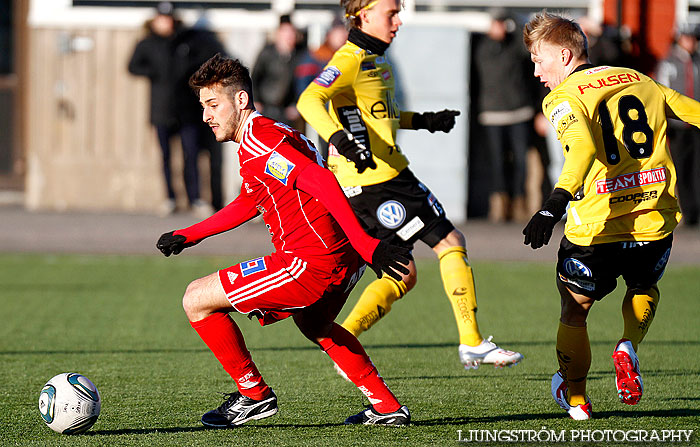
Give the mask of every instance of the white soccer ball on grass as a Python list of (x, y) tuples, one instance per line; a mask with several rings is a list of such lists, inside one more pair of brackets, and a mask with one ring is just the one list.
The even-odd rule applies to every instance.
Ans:
[(101, 408), (101, 398), (96, 386), (85, 376), (75, 373), (63, 373), (55, 376), (48, 381), (41, 391), (39, 398), (39, 409), (41, 416), (48, 427), (59, 433), (68, 434), (77, 434), (85, 432), (94, 425), (98, 418)]

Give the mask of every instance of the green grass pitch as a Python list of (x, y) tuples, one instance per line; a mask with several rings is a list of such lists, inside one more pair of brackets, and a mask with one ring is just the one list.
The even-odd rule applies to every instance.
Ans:
[[(627, 406), (617, 401), (611, 352), (623, 329), (620, 310), (623, 286), (592, 308), (588, 323), (593, 357), (588, 390), (594, 406), (594, 421), (573, 422), (554, 404), (549, 391), (550, 377), (557, 367), (553, 351), (560, 303), (553, 282), (554, 263), (474, 263), (482, 332), (504, 347), (522, 352), (526, 358), (518, 367), (500, 370), (485, 365), (475, 371), (463, 371), (457, 356), (457, 333), (450, 306), (444, 294), (435, 260), (419, 260), (419, 285), (379, 324), (360, 339), (391, 388), (412, 413), (414, 425), (404, 428), (342, 426), (344, 418), (362, 409), (363, 401), (357, 389), (337, 376), (329, 359), (298, 332), (290, 319), (264, 328), (240, 315), (234, 316), (263, 375), (279, 396), (280, 411), (276, 416), (231, 430), (203, 430), (199, 416), (221, 402), (220, 392), (234, 391), (232, 382), (186, 321), (180, 300), (188, 281), (242, 260), (181, 255), (173, 258), (138, 256), (0, 255), (0, 299), (3, 323), (0, 327), (0, 446), (108, 446), (124, 445), (163, 446), (243, 446), (460, 445), (458, 429), (464, 438), (469, 430), (606, 430), (694, 430), (691, 444), (700, 444), (700, 266), (670, 266), (661, 282), (661, 300), (654, 323), (639, 352), (646, 391), (639, 406)], [(103, 400), (101, 418), (87, 434), (70, 437), (54, 433), (44, 425), (37, 408), (39, 390), (52, 375), (70, 371), (84, 374), (98, 386)], [(344, 317), (370, 277), (368, 271), (339, 318)]]

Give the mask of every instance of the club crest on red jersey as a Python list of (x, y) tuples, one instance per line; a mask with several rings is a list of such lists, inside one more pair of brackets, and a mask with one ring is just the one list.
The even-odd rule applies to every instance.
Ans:
[(265, 173), (276, 179), (286, 186), (288, 181), (289, 176), (295, 165), (277, 152), (273, 151), (269, 157), (265, 167)]

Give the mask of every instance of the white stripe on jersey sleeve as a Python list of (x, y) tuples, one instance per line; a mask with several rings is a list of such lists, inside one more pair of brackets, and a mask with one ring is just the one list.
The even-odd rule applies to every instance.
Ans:
[(250, 124), (247, 126), (242, 139), (242, 147), (255, 156), (260, 156), (270, 152), (278, 147), (284, 140), (284, 135), (282, 135), (273, 148), (264, 143), (254, 135), (253, 126), (254, 120), (251, 119)]
[(257, 146), (252, 139), (252, 133), (249, 128), (245, 130), (241, 143), (241, 147), (246, 150), (254, 156), (261, 156), (269, 152), (269, 149), (262, 147)]
[(241, 142), (241, 147), (250, 153), (255, 157), (263, 155), (269, 151), (265, 149), (267, 148), (257, 146), (257, 145), (250, 141), (252, 134), (252, 129), (255, 118), (262, 116), (257, 112), (253, 112), (248, 119), (246, 123)]

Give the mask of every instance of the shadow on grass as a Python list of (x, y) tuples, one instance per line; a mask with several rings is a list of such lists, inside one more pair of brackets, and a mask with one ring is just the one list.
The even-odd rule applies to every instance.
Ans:
[[(453, 417), (422, 420), (413, 420), (411, 425), (420, 426), (434, 426), (463, 425), (471, 423), (521, 422), (525, 421), (555, 419), (565, 419), (566, 415), (562, 412), (554, 413), (521, 414), (507, 415), (501, 415), (478, 417)], [(594, 412), (594, 420), (608, 419), (614, 417), (636, 419), (644, 417), (669, 418), (688, 417), (696, 417), (700, 416), (700, 410), (692, 409), (671, 409), (669, 410), (627, 411), (612, 411)]]
[(80, 435), (83, 436), (103, 436), (126, 435), (140, 435), (162, 433), (177, 433), (198, 432), (208, 430), (208, 429), (202, 426), (197, 427), (177, 427), (155, 428), (122, 429), (114, 430), (92, 430)]
[(48, 355), (60, 355), (93, 354), (107, 354), (111, 355), (116, 354), (157, 354), (192, 353), (209, 352), (208, 348), (162, 348), (160, 349), (108, 349), (102, 350), (98, 349), (72, 350), (37, 350), (15, 351), (0, 351), (0, 355), (39, 355), (43, 356)]
[[(664, 378), (677, 376), (680, 377), (700, 375), (700, 370), (690, 369), (685, 369), (681, 370), (675, 369), (656, 369), (652, 370), (642, 370), (642, 378), (655, 377), (660, 377)], [(587, 376), (587, 381), (590, 382), (600, 380), (611, 380), (611, 377), (615, 377), (615, 372), (611, 365), (610, 370), (605, 370), (590, 372)], [(520, 380), (551, 382), (552, 374), (548, 373), (543, 373), (541, 374), (525, 374), (520, 376)]]
[(667, 410), (655, 410), (633, 411), (612, 411), (594, 412), (594, 419), (607, 419), (613, 417), (633, 418), (648, 417), (670, 418), (681, 417), (696, 417), (700, 416), (700, 409), (669, 409)]
[(463, 425), (471, 423), (504, 422), (502, 421), (523, 421), (538, 420), (558, 418), (562, 418), (562, 413), (541, 413), (537, 414), (502, 415), (486, 417), (455, 417), (441, 418), (422, 420), (412, 420), (410, 424), (417, 426), (433, 426), (456, 425)]
[(141, 435), (162, 433), (167, 434), (197, 432), (216, 430), (240, 430), (263, 429), (287, 429), (310, 428), (322, 428), (343, 427), (344, 423), (319, 423), (317, 424), (279, 424), (251, 425), (222, 428), (208, 428), (203, 426), (189, 427), (142, 428), (134, 429), (102, 430), (96, 430), (87, 432), (81, 436), (107, 436), (130, 435)]
[[(467, 424), (482, 423), (515, 422), (538, 421), (553, 419), (564, 419), (565, 415), (561, 412), (554, 413), (540, 413), (501, 415), (477, 417), (450, 417), (420, 420), (413, 420), (411, 425), (419, 427), (446, 426), (463, 426)], [(671, 409), (669, 410), (628, 411), (606, 411), (594, 413), (594, 420), (602, 420), (612, 418), (624, 418), (637, 419), (643, 417), (665, 418), (694, 417), (700, 416), (700, 410), (690, 409)], [(82, 436), (105, 436), (134, 435), (182, 433), (217, 430), (201, 426), (196, 427), (182, 427), (148, 428), (109, 430), (96, 430), (87, 432)], [(218, 430), (283, 429), (314, 428), (331, 428), (345, 426), (341, 423), (320, 423), (316, 424), (277, 424), (251, 425), (222, 429)]]
[[(95, 349), (73, 350), (14, 350), (0, 351), (0, 355), (62, 355), (85, 354), (156, 354), (193, 353), (210, 352), (205, 346), (201, 348), (155, 348), (133, 349)], [(366, 348), (375, 349), (399, 348), (414, 349), (422, 349), (454, 347), (455, 343), (434, 343), (430, 344), (386, 344), (376, 345), (368, 344), (362, 345)], [(280, 352), (309, 351), (318, 351), (319, 347), (310, 343), (309, 345), (299, 346), (259, 347), (249, 346), (250, 351), (263, 352), (267, 351)]]
[[(385, 376), (393, 380), (424, 380), (447, 379), (481, 379), (485, 377), (492, 378), (494, 377), (489, 370), (483, 371), (469, 371), (463, 374), (460, 369), (460, 374), (426, 375), (422, 375), (412, 376), (408, 375), (396, 376)], [(687, 369), (682, 371), (676, 370), (657, 370), (642, 371), (643, 377), (661, 377), (663, 378), (677, 376), (683, 377), (687, 376), (700, 375), (700, 370)], [(550, 383), (552, 376), (549, 372), (546, 373), (520, 373), (517, 380), (522, 380), (536, 382), (543, 382)], [(611, 367), (610, 371), (591, 372), (586, 378), (590, 382), (601, 380), (610, 380), (614, 375), (614, 371)], [(700, 398), (679, 398), (677, 399), (696, 400), (700, 400)], [(504, 376), (505, 379), (510, 376)]]
[[(79, 354), (151, 354), (194, 353), (209, 352), (208, 348), (156, 348), (130, 349), (54, 350), (14, 350), (0, 351), (0, 355), (47, 355), (58, 354), (62, 355)], [(457, 345), (453, 342), (446, 342), (442, 343), (424, 343), (362, 344), (367, 349), (393, 349), (397, 348), (412, 349), (451, 348)], [(314, 351), (319, 349), (316, 345), (310, 344), (302, 346), (274, 346), (261, 347), (249, 346), (250, 351), (274, 351), (278, 352), (287, 351)], [(498, 341), (504, 345), (531, 346), (554, 346), (555, 342), (551, 339), (540, 341)], [(645, 341), (644, 345), (671, 345), (700, 346), (700, 341), (678, 340), (670, 340), (660, 341)], [(603, 341), (591, 341), (590, 345), (615, 345), (618, 340), (605, 340)]]
[[(454, 342), (445, 342), (441, 343), (395, 343), (391, 344), (387, 343), (362, 343), (365, 348), (370, 349), (388, 349), (401, 348), (414, 349), (437, 348), (452, 348), (458, 345)], [(554, 338), (545, 340), (535, 340), (531, 341), (513, 340), (498, 340), (499, 345), (517, 346), (520, 349), (525, 346), (551, 346), (553, 350), (556, 342)], [(700, 346), (700, 341), (693, 341), (687, 340), (683, 341), (673, 340), (667, 341), (645, 341), (644, 345), (673, 345)], [(615, 346), (619, 340), (611, 340), (594, 340), (590, 341), (591, 346)], [(272, 349), (279, 349), (277, 348), (259, 348), (259, 350)], [(295, 349), (293, 348), (278, 348), (281, 349)]]

